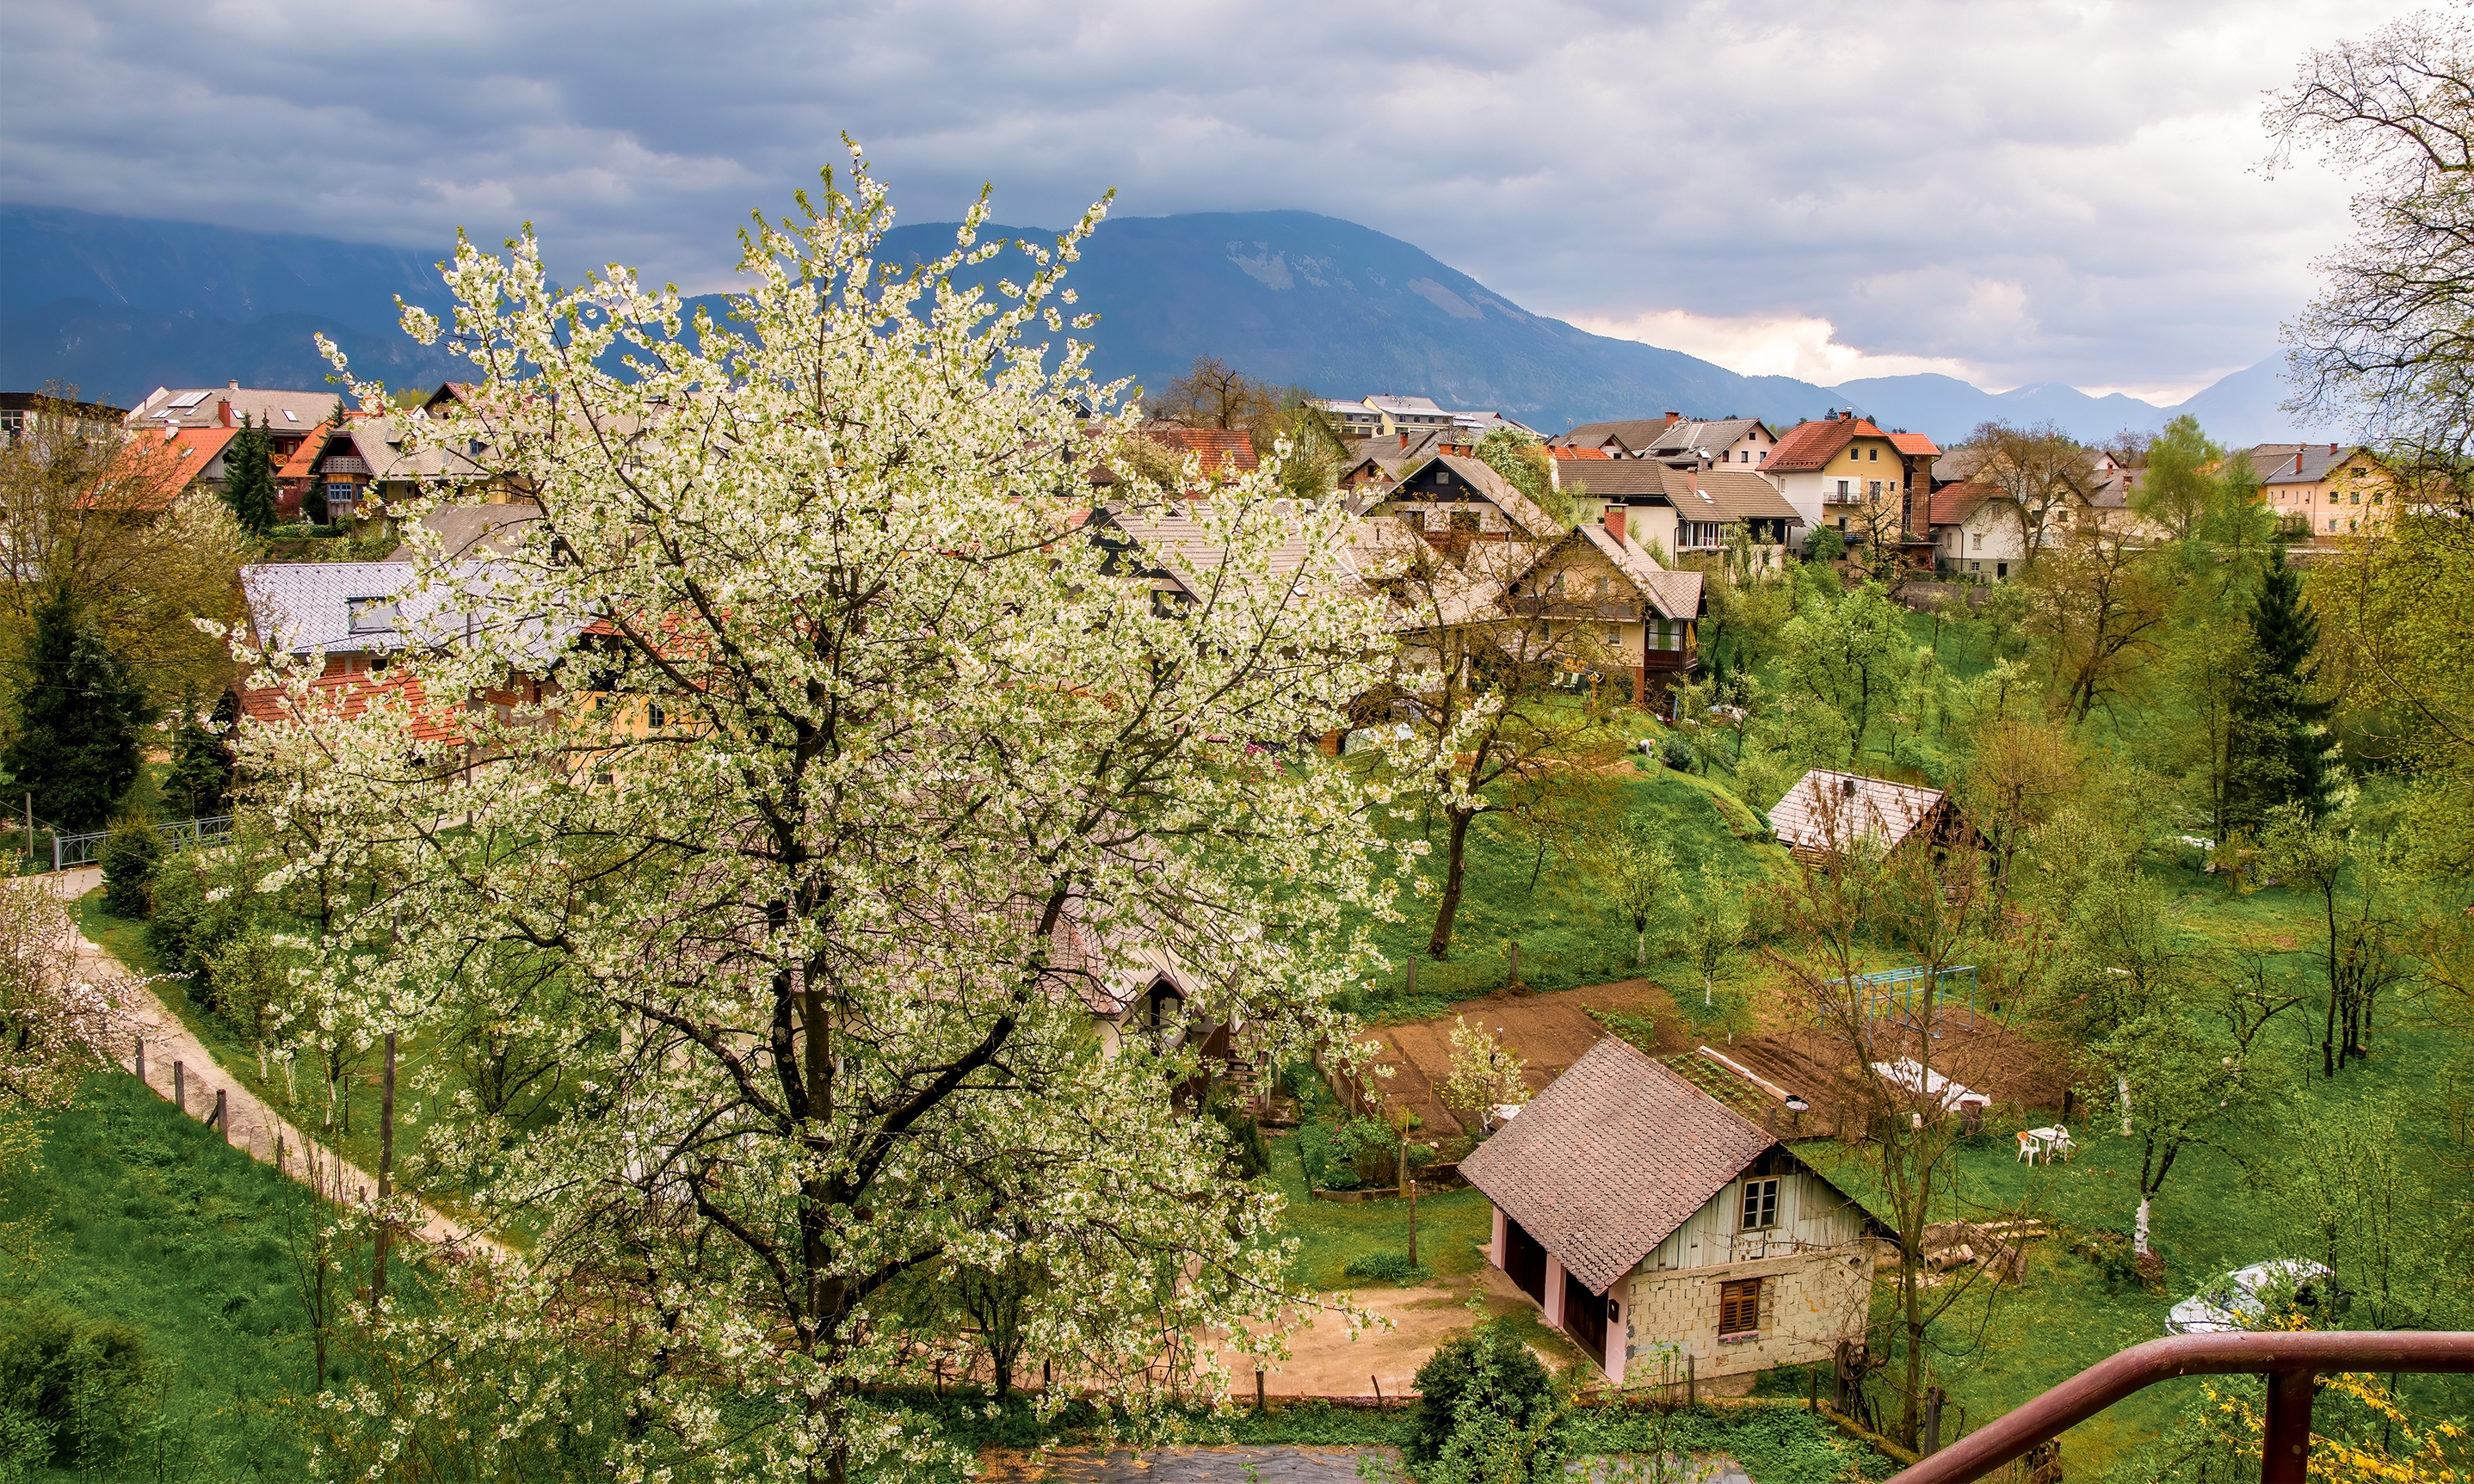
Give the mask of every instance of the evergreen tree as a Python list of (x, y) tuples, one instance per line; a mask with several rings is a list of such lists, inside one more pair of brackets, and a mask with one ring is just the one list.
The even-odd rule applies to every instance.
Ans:
[(2297, 802), (2316, 816), (2327, 803), (2327, 733), (2324, 726), (2333, 706), (2310, 694), (2316, 678), (2317, 619), (2302, 600), (2300, 573), (2287, 563), (2280, 548), (2266, 568), (2250, 621), (2258, 644), (2267, 703), (2278, 711), (2277, 725), (2285, 739), (2285, 759), (2274, 802)]
[(277, 512), (272, 441), (265, 429), (255, 424), (245, 414), (241, 427), (226, 449), (226, 476), (221, 496), (244, 530), (254, 537), (261, 537), (274, 525)]
[(230, 695), (227, 691), (224, 704), (218, 706), (211, 724), (186, 697), (173, 737), (171, 765), (160, 788), (167, 807), (177, 818), (200, 818), (223, 814), (234, 767), (228, 738)]
[(36, 798), (36, 809), (64, 830), (98, 829), (136, 777), (139, 763), (138, 730), (150, 717), (143, 690), (89, 615), (82, 612), (64, 584), (55, 587), (36, 610), (32, 637), (25, 654), (17, 704), (17, 727), (0, 760)]

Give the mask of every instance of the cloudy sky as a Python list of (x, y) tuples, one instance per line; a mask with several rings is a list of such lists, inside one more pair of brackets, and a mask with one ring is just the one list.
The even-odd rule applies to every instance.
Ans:
[(0, 199), (432, 248), (458, 224), (494, 238), (529, 217), (562, 264), (619, 259), (697, 289), (725, 284), (735, 225), (751, 206), (777, 206), (857, 136), (911, 221), (953, 217), (983, 180), (996, 183), (999, 221), (1053, 227), (1113, 185), (1120, 214), (1298, 207), (1347, 218), (1413, 242), (1532, 309), (1759, 371), (1833, 383), (1853, 376), (1942, 370), (1994, 390), (2043, 380), (2172, 398), (2263, 357), (2311, 290), (2310, 261), (2345, 233), (2345, 182), (2310, 168), (2265, 177), (2259, 108), (2309, 49), (2370, 30), (2413, 6), (2335, 1), (1747, 0), (1626, 5), (974, 0), (825, 3), (473, 0), (344, 7), (305, 0), (12, 0), (0, 72)]

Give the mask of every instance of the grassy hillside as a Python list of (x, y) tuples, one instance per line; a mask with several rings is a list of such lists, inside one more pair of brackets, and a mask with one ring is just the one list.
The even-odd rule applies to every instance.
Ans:
[[(0, 1220), (33, 1222), (32, 1242), (0, 1260), (0, 1476), (12, 1465), (33, 1477), (225, 1479), (297, 1477), (304, 1462), (299, 1441), (300, 1402), (314, 1365), (293, 1241), (315, 1218), (311, 1201), (297, 1185), (244, 1155), (124, 1075), (93, 1078), (80, 1106), (43, 1123), (39, 1168), (0, 1183)], [(78, 1369), (61, 1358), (65, 1337), (115, 1357)], [(55, 1377), (52, 1399), (39, 1400), (35, 1376)]]

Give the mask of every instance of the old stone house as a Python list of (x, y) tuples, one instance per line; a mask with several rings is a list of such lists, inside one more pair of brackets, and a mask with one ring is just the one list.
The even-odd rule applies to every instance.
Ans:
[(1763, 1128), (1618, 1039), (1600, 1040), (1504, 1128), (1462, 1161), (1461, 1171), (1494, 1208), (1489, 1258), (1619, 1385), (1681, 1379), (1686, 1369), (1702, 1380), (1824, 1359), (1863, 1331), (1879, 1227), (1851, 1199)]
[(1629, 508), (1611, 504), (1601, 515), (1554, 539), (1539, 543), (1536, 556), (1511, 580), (1504, 601), (1514, 615), (1544, 617), (1550, 624), (1592, 625), (1605, 654), (1630, 678), (1634, 699), (1645, 704), (1698, 667), (1697, 624), (1705, 604), (1703, 573), (1664, 569), (1628, 532)]

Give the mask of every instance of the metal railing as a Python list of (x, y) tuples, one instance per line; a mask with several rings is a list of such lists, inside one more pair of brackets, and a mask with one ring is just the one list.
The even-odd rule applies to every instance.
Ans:
[(2150, 1341), (2114, 1355), (1893, 1476), (1888, 1484), (1959, 1484), (1982, 1478), (2139, 1390), (2188, 1376), (2257, 1374), (2268, 1381), (2262, 1484), (2306, 1484), (2316, 1376), (2338, 1372), (2474, 1374), (2474, 1332), (2372, 1331), (2180, 1335)]
[[(175, 850), (228, 838), (234, 823), (230, 815), (158, 824), (156, 827)], [(52, 845), (52, 870), (57, 871), (94, 863), (110, 831), (54, 835)]]

